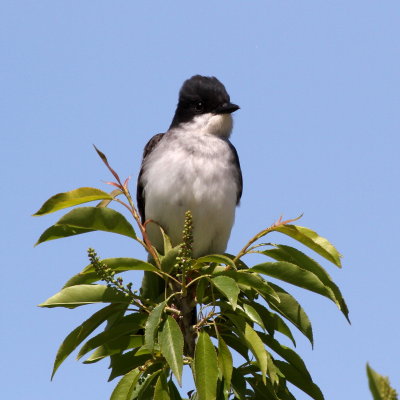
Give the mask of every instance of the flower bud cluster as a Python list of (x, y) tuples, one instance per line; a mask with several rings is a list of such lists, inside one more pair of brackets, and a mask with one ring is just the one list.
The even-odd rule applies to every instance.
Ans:
[(122, 292), (126, 295), (132, 297), (134, 294), (131, 289), (132, 287), (132, 283), (130, 283), (125, 286), (123, 282), (123, 278), (119, 277), (115, 278), (115, 271), (111, 268), (105, 263), (101, 261), (94, 249), (90, 248), (88, 250), (88, 255), (90, 262), (94, 269), (99, 279), (107, 283), (107, 287), (113, 288), (120, 292)]
[(179, 251), (179, 254), (177, 258), (179, 265), (183, 270), (190, 266), (190, 260), (192, 259), (193, 239), (193, 220), (192, 213), (188, 210), (185, 214), (185, 219), (183, 233), (183, 243)]

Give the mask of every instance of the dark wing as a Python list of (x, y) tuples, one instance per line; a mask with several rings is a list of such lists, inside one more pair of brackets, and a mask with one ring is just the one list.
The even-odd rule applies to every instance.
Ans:
[(145, 203), (144, 186), (142, 178), (143, 173), (144, 169), (144, 163), (146, 158), (154, 149), (157, 145), (162, 139), (165, 133), (160, 133), (153, 136), (146, 145), (144, 149), (141, 167), (138, 178), (137, 185), (137, 193), (136, 195), (138, 210), (141, 217), (142, 223), (144, 223), (146, 219), (145, 216)]
[(232, 152), (233, 159), (237, 175), (236, 177), (237, 181), (238, 190), (237, 191), (237, 200), (236, 204), (239, 205), (242, 194), (243, 186), (243, 179), (238, 154), (235, 147), (233, 146), (231, 142), (228, 141), (228, 143)]

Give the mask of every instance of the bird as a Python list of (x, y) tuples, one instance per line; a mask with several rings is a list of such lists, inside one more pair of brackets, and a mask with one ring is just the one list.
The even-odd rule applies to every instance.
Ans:
[(230, 97), (223, 84), (215, 77), (195, 75), (185, 81), (180, 89), (178, 103), (171, 124), (166, 132), (154, 135), (145, 146), (137, 184), (137, 204), (142, 223), (149, 220), (157, 222), (146, 224), (146, 231), (151, 243), (159, 252), (163, 252), (163, 240), (159, 227), (160, 225), (171, 240), (172, 245), (176, 246), (182, 242), (182, 233), (184, 225), (185, 213), (190, 209), (193, 219), (193, 241), (192, 256), (196, 258), (210, 254), (220, 254), (225, 252), (234, 221), (236, 208), (242, 196), (243, 180), (238, 154), (230, 139), (233, 126), (232, 114), (241, 107), (230, 101)]

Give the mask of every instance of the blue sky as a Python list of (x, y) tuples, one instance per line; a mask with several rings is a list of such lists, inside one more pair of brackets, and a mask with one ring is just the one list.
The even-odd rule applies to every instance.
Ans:
[[(368, 360), (374, 369), (391, 377), (392, 382), (400, 391), (399, 348), (399, 289), (400, 267), (397, 252), (399, 236), (400, 120), (400, 3), (396, 1), (262, 1), (144, 2), (122, 1), (2, 1), (0, 5), (0, 111), (2, 195), (2, 300), (1, 304), (2, 394), (7, 400), (107, 399), (115, 383), (105, 384), (108, 375), (107, 364), (83, 365), (71, 358), (63, 364), (51, 384), (49, 378), (56, 351), (64, 336), (96, 309), (40, 309), (34, 306), (58, 291), (66, 280), (87, 264), (86, 249), (94, 246), (102, 257), (127, 256), (144, 258), (144, 252), (127, 238), (98, 233), (48, 243), (32, 248), (40, 233), (62, 215), (34, 218), (30, 217), (50, 195), (82, 186), (108, 187), (101, 182), (111, 178), (91, 147), (94, 142), (123, 177), (131, 175), (133, 192), (143, 147), (151, 136), (169, 127), (182, 81), (194, 74), (215, 75), (226, 85), (233, 101), (242, 107), (236, 114), (232, 140), (241, 158), (245, 187), (228, 250), (235, 254), (250, 236), (275, 221), (281, 214), (289, 218), (305, 213), (300, 223), (329, 238), (344, 256), (342, 270), (322, 262), (342, 290), (350, 309), (351, 327), (333, 304), (318, 296), (287, 287), (300, 301), (314, 323), (315, 349), (298, 335), (298, 350), (328, 400), (370, 398), (364, 368)], [(307, 395), (299, 394), (298, 400), (307, 399)], [(272, 240), (284, 242), (278, 235)]]

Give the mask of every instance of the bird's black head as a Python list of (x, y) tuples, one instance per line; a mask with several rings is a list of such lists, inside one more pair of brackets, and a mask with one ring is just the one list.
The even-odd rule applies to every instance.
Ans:
[(239, 106), (231, 103), (229, 95), (224, 86), (217, 78), (196, 75), (185, 81), (180, 90), (179, 96), (179, 100), (175, 114), (172, 122), (170, 128), (174, 127), (182, 123), (189, 122), (197, 115), (210, 113), (215, 114), (229, 114), (239, 109)]

